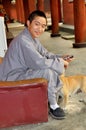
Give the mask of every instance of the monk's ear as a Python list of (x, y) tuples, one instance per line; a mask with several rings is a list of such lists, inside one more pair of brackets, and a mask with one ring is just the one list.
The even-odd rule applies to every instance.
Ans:
[(31, 25), (30, 24), (30, 21), (28, 19), (27, 21), (27, 26)]

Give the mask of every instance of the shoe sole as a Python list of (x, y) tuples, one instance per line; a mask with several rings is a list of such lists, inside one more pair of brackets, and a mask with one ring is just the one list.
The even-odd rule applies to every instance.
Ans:
[(67, 118), (65, 116), (61, 117), (58, 117), (54, 116), (50, 111), (49, 113), (54, 119), (61, 120)]

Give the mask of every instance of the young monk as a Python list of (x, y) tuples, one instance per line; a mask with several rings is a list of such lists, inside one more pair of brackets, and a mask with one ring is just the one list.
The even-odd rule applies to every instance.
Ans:
[(9, 47), (3, 60), (3, 62), (0, 67), (0, 80), (5, 81), (11, 81), (27, 79), (38, 78), (46, 78), (48, 81), (48, 99), (50, 106), (50, 113), (53, 118), (58, 119), (63, 119), (65, 118), (65, 114), (64, 112), (57, 103), (56, 96), (57, 94), (58, 96), (58, 91), (60, 90), (62, 86), (62, 82), (61, 82), (59, 77), (63, 72), (65, 67), (66, 68), (67, 68), (69, 63), (58, 55), (56, 55), (47, 51), (42, 45), (39, 41), (38, 38), (45, 30), (47, 25), (47, 19), (44, 13), (44, 12), (37, 10), (35, 11), (33, 11), (29, 16), (27, 20), (27, 26), (18, 36), (14, 38)]

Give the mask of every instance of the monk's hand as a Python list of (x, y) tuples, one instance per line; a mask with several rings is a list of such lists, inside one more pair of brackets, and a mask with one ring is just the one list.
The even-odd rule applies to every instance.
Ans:
[(64, 60), (63, 59), (64, 63), (64, 68), (66, 69), (68, 67), (69, 63), (68, 61)]

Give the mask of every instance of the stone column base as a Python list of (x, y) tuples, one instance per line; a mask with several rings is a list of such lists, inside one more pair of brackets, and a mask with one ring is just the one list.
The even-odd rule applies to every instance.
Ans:
[(81, 48), (86, 47), (86, 42), (82, 42), (84, 43), (73, 43), (73, 48)]
[(62, 35), (60, 34), (51, 34), (51, 37), (60, 37)]

